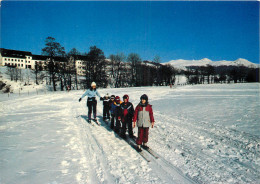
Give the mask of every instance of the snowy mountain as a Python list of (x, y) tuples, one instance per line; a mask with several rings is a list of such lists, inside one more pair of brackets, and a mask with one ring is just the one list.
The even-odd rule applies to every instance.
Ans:
[(217, 66), (238, 66), (243, 65), (243, 66), (256, 68), (260, 66), (256, 64), (249, 61), (245, 59), (240, 58), (234, 61), (228, 61), (224, 60), (220, 61), (213, 61), (207, 58), (203, 58), (205, 59), (197, 60), (186, 60), (180, 59), (176, 60), (172, 60), (166, 63), (162, 63), (165, 64), (169, 64), (177, 68), (183, 69), (189, 66), (204, 66), (208, 65)]

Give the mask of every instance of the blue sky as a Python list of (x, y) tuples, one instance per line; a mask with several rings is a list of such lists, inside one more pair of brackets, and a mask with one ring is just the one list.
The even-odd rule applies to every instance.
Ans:
[(3, 1), (1, 7), (1, 48), (30, 51), (34, 54), (41, 54), (41, 50), (44, 46), (44, 41), (48, 36), (52, 36), (65, 48), (67, 52), (74, 47), (81, 52), (88, 52), (90, 46), (95, 45), (104, 51), (107, 57), (111, 54), (123, 53), (126, 55), (133, 52), (139, 54), (143, 60), (152, 60), (156, 55), (160, 56), (162, 62), (166, 62), (177, 59), (199, 59), (208, 58), (214, 61), (223, 60), (235, 60), (239, 58), (244, 58), (255, 63), (259, 63), (259, 2), (222, 2), (224, 1), (210, 2), (202, 1), (192, 2), (188, 1), (184, 2), (173, 1), (157, 2), (152, 1), (132, 2), (115, 1), (107, 2), (97, 2), (79, 1), (75, 2), (67, 1), (58, 1), (54, 2), (46, 1)]

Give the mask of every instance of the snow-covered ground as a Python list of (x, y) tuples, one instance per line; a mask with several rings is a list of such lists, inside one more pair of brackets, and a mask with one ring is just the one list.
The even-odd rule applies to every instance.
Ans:
[[(45, 93), (50, 90), (52, 90), (52, 87), (46, 85), (46, 78), (43, 79), (45, 80), (38, 80), (39, 85), (36, 85), (35, 73), (34, 75), (32, 71), (33, 70), (25, 69), (21, 69), (22, 79), (22, 81), (18, 80), (17, 82), (13, 80), (13, 81), (10, 80), (10, 76), (7, 73), (8, 67), (4, 66), (1, 66), (0, 69), (0, 81), (1, 81), (7, 85), (10, 85), (10, 92), (13, 93), (21, 93), (19, 94), (28, 93)], [(4, 92), (0, 90), (0, 94)]]
[[(136, 106), (141, 95), (145, 93), (149, 96), (149, 101), (153, 105), (155, 120), (155, 127), (150, 129), (149, 144), (161, 157), (156, 160), (151, 157), (152, 161), (148, 163), (134, 150), (111, 131), (108, 125), (103, 122), (98, 126), (87, 123), (83, 117), (87, 114), (85, 99), (78, 101), (84, 91), (59, 92), (42, 94), (11, 94), (9, 98), (7, 94), (0, 94), (0, 183), (6, 184), (15, 183), (120, 183), (243, 183), (259, 183), (260, 169), (260, 105), (259, 84), (222, 84), (217, 85), (208, 85), (186, 86), (171, 89), (167, 87), (149, 87), (114, 89), (99, 89), (101, 94), (109, 93), (121, 96), (128, 94), (132, 103)], [(102, 114), (102, 102), (98, 101), (98, 119)]]

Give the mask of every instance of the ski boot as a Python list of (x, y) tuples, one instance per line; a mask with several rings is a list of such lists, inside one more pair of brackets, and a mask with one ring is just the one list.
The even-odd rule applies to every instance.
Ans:
[(147, 143), (143, 143), (143, 146), (142, 147), (146, 150), (150, 149), (149, 148), (147, 145)]
[(137, 145), (137, 149), (136, 147), (137, 152), (142, 152), (141, 145)]
[(121, 134), (120, 137), (124, 139), (126, 139), (126, 134)]

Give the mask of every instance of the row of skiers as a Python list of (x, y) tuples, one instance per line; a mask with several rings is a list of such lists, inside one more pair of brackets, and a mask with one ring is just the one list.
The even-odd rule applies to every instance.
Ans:
[(97, 121), (96, 116), (96, 109), (97, 103), (96, 96), (100, 97), (103, 102), (103, 121), (110, 121), (110, 127), (123, 138), (126, 138), (126, 131), (128, 128), (128, 134), (130, 138), (134, 138), (133, 129), (136, 125), (138, 128), (138, 136), (136, 140), (136, 143), (138, 147), (138, 151), (141, 151), (141, 145), (144, 149), (148, 149), (147, 142), (148, 142), (149, 128), (154, 126), (154, 121), (152, 105), (149, 104), (148, 100), (148, 96), (144, 93), (140, 98), (140, 102), (134, 110), (133, 104), (129, 101), (129, 97), (127, 94), (123, 96), (123, 101), (121, 101), (120, 97), (113, 95), (109, 96), (108, 94), (103, 97), (101, 97), (96, 88), (96, 83), (92, 81), (91, 88), (86, 91), (79, 100), (79, 102), (86, 96), (88, 96), (87, 104), (88, 110), (88, 121), (90, 121), (92, 112), (93, 110), (94, 121)]

